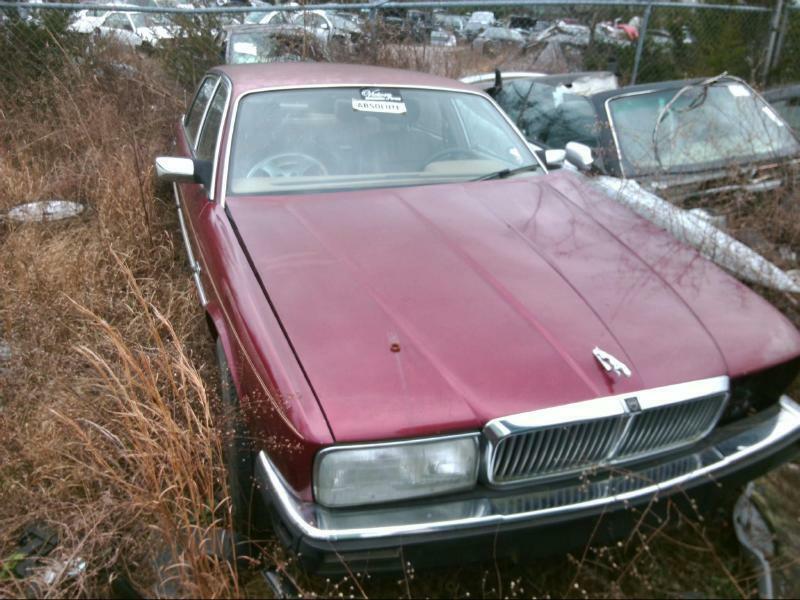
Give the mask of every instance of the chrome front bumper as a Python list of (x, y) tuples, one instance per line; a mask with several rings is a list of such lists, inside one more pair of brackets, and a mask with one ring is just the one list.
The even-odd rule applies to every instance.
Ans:
[(639, 504), (731, 475), (794, 445), (800, 440), (800, 406), (785, 395), (777, 405), (755, 416), (723, 427), (693, 446), (648, 462), (641, 462), (624, 470), (618, 469), (595, 474), (585, 473), (578, 479), (508, 490), (479, 489), (456, 497), (429, 498), (422, 502), (408, 503), (398, 507), (366, 507), (334, 510), (297, 500), (265, 453), (260, 451), (256, 464), (256, 475), (266, 500), (293, 535), (315, 542), (387, 541), (401, 539), (406, 542), (433, 534), (444, 537), (494, 528), (498, 530), (522, 524), (552, 523), (595, 513), (600, 514), (615, 508)]

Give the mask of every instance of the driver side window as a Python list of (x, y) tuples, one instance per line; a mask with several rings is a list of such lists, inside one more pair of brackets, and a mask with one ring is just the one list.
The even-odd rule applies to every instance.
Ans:
[(208, 110), (198, 142), (195, 155), (198, 160), (213, 161), (215, 153), (219, 131), (222, 123), (222, 117), (227, 96), (227, 91), (223, 85), (220, 84)]
[(185, 121), (185, 125), (187, 136), (191, 146), (195, 145), (202, 119), (217, 80), (213, 77), (207, 77), (201, 85), (192, 104)]

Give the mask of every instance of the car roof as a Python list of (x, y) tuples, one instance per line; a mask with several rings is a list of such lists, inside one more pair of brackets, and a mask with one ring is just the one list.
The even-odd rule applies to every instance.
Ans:
[(791, 84), (789, 85), (772, 88), (764, 92), (763, 95), (767, 100), (772, 101), (782, 100), (796, 97), (800, 97), (800, 84)]
[(282, 24), (276, 25), (255, 23), (239, 24), (235, 24), (223, 26), (224, 32), (229, 36), (234, 34), (245, 33), (306, 33), (307, 31), (303, 26), (292, 24)]
[[(531, 79), (541, 83), (554, 85), (571, 83), (579, 79), (588, 77), (605, 78), (611, 77), (615, 74), (609, 71), (585, 71), (557, 74), (549, 74), (534, 72), (519, 72), (510, 71), (506, 72), (501, 72), (501, 77), (504, 82), (507, 81)], [(488, 89), (494, 86), (495, 78), (494, 72), (464, 77), (459, 81), (484, 89)]]
[[(701, 83), (709, 78), (696, 78), (692, 79), (665, 81), (621, 87), (617, 89), (599, 92), (590, 96), (592, 99), (599, 102), (603, 102), (608, 99), (620, 96), (624, 96), (631, 93), (662, 90), (679, 89), (688, 85)], [(726, 76), (720, 78), (719, 81), (734, 82), (745, 84), (735, 77)]]
[(406, 70), (361, 65), (305, 62), (226, 65), (213, 68), (211, 72), (224, 74), (233, 84), (235, 97), (256, 89), (343, 86), (428, 87), (460, 91), (475, 92), (475, 88), (452, 79)]

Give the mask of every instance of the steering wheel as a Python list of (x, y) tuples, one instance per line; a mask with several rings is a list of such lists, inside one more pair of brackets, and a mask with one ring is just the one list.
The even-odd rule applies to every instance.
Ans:
[(474, 158), (479, 156), (474, 150), (453, 146), (441, 150), (435, 153), (424, 162), (426, 166), (432, 163), (447, 159)]
[(284, 153), (265, 158), (253, 165), (247, 173), (246, 177), (294, 177), (320, 175), (328, 175), (326, 167), (318, 160), (303, 153)]

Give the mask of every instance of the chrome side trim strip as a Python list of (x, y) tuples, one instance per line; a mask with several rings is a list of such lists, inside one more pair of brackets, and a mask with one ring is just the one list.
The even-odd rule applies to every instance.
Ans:
[(200, 265), (196, 260), (191, 245), (182, 210), (179, 192), (177, 184), (173, 183), (173, 188), (179, 221), (183, 240), (194, 282), (197, 289), (201, 306), (204, 308), (208, 305), (208, 300), (200, 277), (201, 269)]
[[(509, 511), (502, 495), (495, 501), (489, 498), (468, 499), (463, 501), (442, 501), (419, 507), (402, 507), (394, 512), (403, 512), (403, 518), (391, 516), (401, 524), (381, 525), (393, 511), (379, 507), (357, 511), (332, 511), (326, 512), (316, 505), (302, 502), (295, 498), (281, 476), (264, 451), (258, 454), (255, 470), (265, 498), (273, 504), (287, 524), (306, 537), (325, 542), (377, 539), (384, 538), (390, 544), (394, 537), (453, 531), (472, 528), (493, 527), (524, 521), (531, 521), (593, 509), (598, 510), (656, 496), (688, 484), (714, 478), (723, 471), (749, 459), (756, 459), (774, 445), (784, 446), (800, 440), (800, 406), (784, 395), (768, 416), (756, 421), (750, 420), (720, 430), (713, 443), (680, 457), (696, 461), (697, 467), (686, 473), (636, 489), (602, 497), (531, 510)], [(327, 527), (322, 523), (336, 521), (336, 516), (349, 523), (363, 525), (344, 528)], [(475, 515), (453, 518), (435, 518), (447, 510)], [(508, 497), (519, 497), (519, 491)]]

